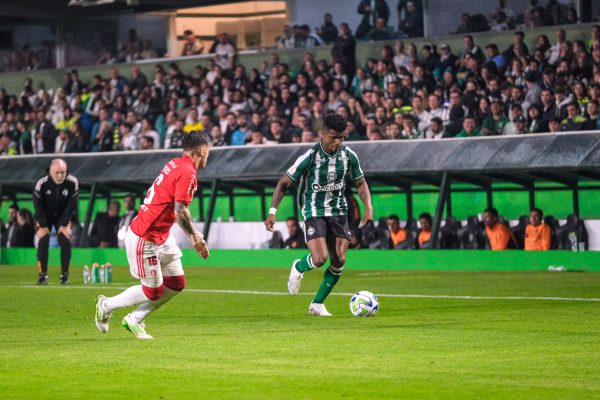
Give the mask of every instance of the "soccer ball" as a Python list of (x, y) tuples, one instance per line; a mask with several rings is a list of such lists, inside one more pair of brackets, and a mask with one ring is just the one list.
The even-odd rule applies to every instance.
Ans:
[(375, 295), (368, 291), (359, 291), (352, 296), (349, 306), (351, 311), (354, 316), (361, 317), (368, 317), (373, 316), (377, 313), (379, 305), (378, 301)]

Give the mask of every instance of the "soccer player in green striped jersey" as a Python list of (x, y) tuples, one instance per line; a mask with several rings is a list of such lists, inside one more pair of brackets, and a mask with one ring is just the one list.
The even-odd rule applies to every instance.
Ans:
[(370, 192), (356, 153), (343, 143), (347, 123), (344, 117), (335, 114), (325, 116), (321, 142), (311, 147), (308, 151), (301, 155), (279, 180), (273, 195), (268, 217), (265, 223), (267, 230), (273, 231), (274, 227), (276, 210), (288, 188), (299, 182), (298, 200), (305, 223), (305, 232), (306, 242), (310, 252), (301, 259), (295, 260), (292, 266), (288, 282), (288, 291), (293, 295), (298, 294), (303, 273), (323, 266), (329, 258), (330, 264), (324, 274), (323, 280), (309, 308), (310, 315), (330, 316), (323, 303), (341, 276), (345, 262), (345, 257), (350, 238), (347, 214), (348, 207), (344, 193), (347, 176), (354, 183), (365, 209), (361, 225), (373, 218)]

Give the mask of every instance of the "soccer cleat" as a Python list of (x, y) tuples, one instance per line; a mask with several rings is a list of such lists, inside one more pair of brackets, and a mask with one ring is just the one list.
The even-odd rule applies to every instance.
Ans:
[(296, 268), (297, 263), (300, 262), (300, 259), (297, 259), (293, 262), (287, 284), (289, 293), (292, 295), (297, 295), (299, 291), (302, 278), (303, 278), (303, 273), (299, 272)]
[(144, 323), (139, 323), (135, 322), (131, 315), (132, 314), (127, 314), (122, 321), (122, 326), (134, 334), (136, 338), (141, 339), (153, 339), (153, 337), (146, 333)]
[(39, 274), (37, 285), (47, 285), (48, 283), (48, 277), (46, 274), (42, 273)]
[(311, 303), (309, 307), (309, 314), (313, 315), (322, 316), (332, 316), (332, 314), (328, 312), (324, 304), (315, 303)]
[(64, 285), (69, 284), (68, 274), (61, 274), (59, 281), (60, 281), (60, 284)]
[(102, 307), (102, 303), (107, 297), (103, 295), (99, 295), (97, 298), (96, 305), (95, 321), (98, 329), (101, 333), (106, 333), (109, 328), (109, 320), (111, 316), (111, 312), (106, 312)]

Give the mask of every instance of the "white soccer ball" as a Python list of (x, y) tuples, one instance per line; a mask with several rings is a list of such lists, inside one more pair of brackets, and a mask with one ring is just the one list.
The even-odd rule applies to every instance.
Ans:
[(378, 300), (374, 294), (368, 291), (359, 291), (352, 296), (349, 306), (351, 311), (354, 316), (359, 317), (368, 317), (373, 316), (377, 313), (379, 306)]

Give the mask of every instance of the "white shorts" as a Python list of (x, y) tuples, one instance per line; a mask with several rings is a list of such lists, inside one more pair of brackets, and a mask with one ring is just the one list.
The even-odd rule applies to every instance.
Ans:
[(171, 232), (165, 243), (159, 245), (144, 239), (135, 234), (131, 229), (128, 229), (125, 235), (125, 247), (130, 268), (130, 272), (133, 277), (140, 280), (143, 285), (151, 288), (160, 287), (163, 282), (163, 276), (178, 276), (185, 275), (180, 260), (182, 254)]

